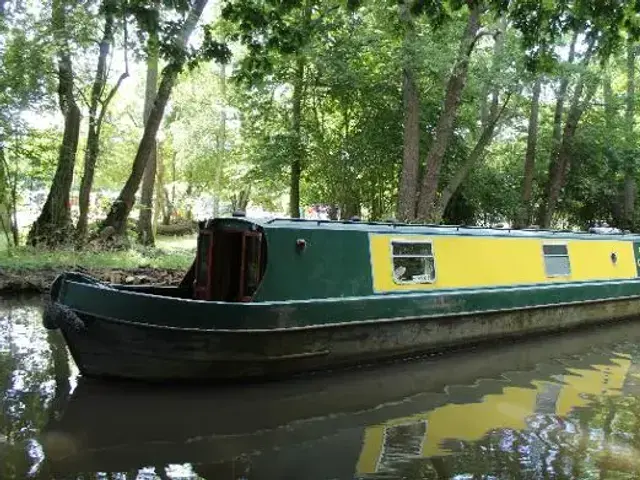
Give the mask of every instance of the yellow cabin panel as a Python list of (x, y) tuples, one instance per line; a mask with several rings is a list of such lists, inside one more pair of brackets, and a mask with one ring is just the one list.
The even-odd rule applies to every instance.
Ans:
[[(591, 280), (620, 279), (635, 278), (637, 274), (632, 241), (615, 241), (601, 240), (595, 241), (579, 240), (568, 241), (572, 275), (572, 279), (580, 281)], [(611, 253), (616, 253), (617, 259), (615, 263), (611, 260)]]
[[(475, 236), (462, 237), (442, 236), (369, 234), (374, 292), (429, 290), (443, 288), (469, 288), (532, 284), (548, 282), (577, 281), (636, 278), (636, 269), (632, 242), (610, 240), (560, 240), (533, 238), (510, 238)], [(435, 261), (435, 280), (430, 283), (400, 284), (393, 280), (392, 241), (432, 242)], [(542, 249), (543, 244), (567, 244), (571, 268), (571, 275), (547, 278)], [(617, 263), (611, 260), (611, 253), (616, 253)]]

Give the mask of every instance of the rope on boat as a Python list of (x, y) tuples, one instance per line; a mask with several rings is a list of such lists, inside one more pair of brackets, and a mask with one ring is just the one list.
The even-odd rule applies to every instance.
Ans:
[(50, 301), (45, 306), (43, 314), (43, 324), (45, 328), (52, 330), (59, 328), (63, 329), (70, 329), (78, 332), (86, 329), (86, 325), (84, 323), (73, 310), (55, 301)]
[(59, 328), (64, 329), (70, 329), (76, 331), (82, 331), (86, 329), (86, 325), (72, 309), (56, 301), (61, 287), (65, 280), (69, 280), (84, 283), (88, 283), (96, 285), (104, 285), (103, 283), (89, 276), (76, 272), (68, 272), (58, 276), (51, 285), (50, 299), (45, 305), (43, 315), (43, 324), (46, 329), (54, 330)]

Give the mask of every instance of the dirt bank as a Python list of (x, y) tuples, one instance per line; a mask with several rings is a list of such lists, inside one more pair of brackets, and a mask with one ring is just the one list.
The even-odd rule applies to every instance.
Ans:
[(181, 280), (186, 272), (182, 270), (142, 268), (128, 269), (107, 268), (101, 269), (66, 268), (8, 269), (0, 267), (0, 292), (5, 293), (34, 292), (46, 292), (56, 276), (64, 271), (78, 271), (93, 276), (101, 280), (113, 283), (130, 284), (148, 284), (177, 285)]

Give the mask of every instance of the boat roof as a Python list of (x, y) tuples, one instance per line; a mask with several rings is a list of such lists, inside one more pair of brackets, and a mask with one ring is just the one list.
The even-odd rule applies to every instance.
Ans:
[(449, 225), (390, 222), (378, 222), (355, 220), (333, 220), (282, 218), (256, 218), (235, 216), (230, 217), (210, 219), (215, 222), (237, 222), (255, 224), (266, 230), (275, 229), (322, 230), (337, 230), (362, 231), (370, 233), (435, 235), (470, 236), (493, 236), (516, 237), (549, 238), (559, 239), (566, 238), (627, 240), (640, 242), (640, 235), (633, 233), (622, 231), (618, 233), (596, 233), (584, 231), (560, 230), (533, 228), (520, 229), (461, 225)]

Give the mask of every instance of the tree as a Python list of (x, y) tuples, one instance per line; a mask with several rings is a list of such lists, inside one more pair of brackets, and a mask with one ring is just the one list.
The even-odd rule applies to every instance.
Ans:
[(110, 103), (116, 94), (121, 84), (129, 75), (128, 68), (126, 22), (124, 27), (125, 70), (120, 76), (113, 87), (107, 93), (106, 89), (108, 77), (107, 64), (108, 57), (114, 40), (115, 18), (118, 11), (118, 0), (104, 0), (101, 6), (101, 10), (104, 17), (104, 26), (102, 39), (99, 45), (99, 49), (95, 76), (91, 89), (89, 109), (89, 121), (84, 162), (84, 169), (79, 192), (79, 217), (76, 228), (76, 236), (81, 240), (86, 236), (87, 228), (90, 198), (95, 172), (96, 163), (99, 155), (100, 137), (103, 122)]
[[(573, 140), (581, 118), (596, 91), (597, 85), (589, 76), (587, 68), (595, 52), (595, 42), (592, 41), (582, 59), (581, 64), (583, 70), (580, 74), (576, 83), (564, 126), (560, 128), (565, 91), (566, 79), (562, 80), (557, 102), (556, 113), (554, 119), (554, 143), (553, 156), (550, 163), (548, 180), (546, 185), (545, 196), (540, 208), (538, 223), (544, 228), (550, 227), (555, 208), (565, 183), (567, 173), (570, 167)], [(570, 54), (575, 52), (574, 48), (570, 49)], [(561, 135), (557, 132), (562, 128)], [(574, 40), (571, 45), (575, 45)], [(570, 55), (570, 60), (574, 59)]]
[(58, 68), (58, 96), (60, 109), (65, 119), (63, 136), (59, 152), (58, 164), (48, 196), (39, 216), (30, 229), (28, 237), (28, 242), (33, 245), (41, 244), (54, 245), (65, 243), (72, 237), (73, 229), (70, 212), (70, 190), (72, 182), (80, 131), (81, 112), (76, 100), (74, 88), (74, 75), (70, 42), (66, 34), (68, 26), (67, 21), (71, 7), (66, 0), (52, 0), (52, 24), (54, 31), (53, 35), (57, 46)]
[[(111, 228), (116, 235), (125, 236), (127, 220), (135, 201), (135, 195), (140, 185), (147, 162), (153, 150), (156, 141), (156, 137), (168, 101), (179, 74), (189, 59), (186, 48), (190, 37), (195, 28), (206, 5), (208, 0), (195, 0), (193, 4), (189, 9), (183, 23), (169, 49), (171, 56), (168, 60), (168, 64), (163, 68), (156, 98), (150, 112), (134, 159), (131, 173), (117, 198), (112, 205), (106, 218), (101, 224), (101, 230)], [(213, 55), (224, 57), (228, 53), (217, 42), (211, 41)]]
[(477, 35), (480, 27), (480, 18), (482, 11), (481, 5), (475, 3), (470, 8), (466, 26), (460, 41), (458, 56), (452, 72), (448, 80), (442, 112), (435, 129), (434, 140), (426, 156), (426, 170), (422, 180), (419, 195), (416, 215), (418, 219), (428, 221), (433, 219), (439, 178), (444, 158), (453, 130), (456, 117), (461, 100), (461, 96), (467, 80), (467, 75), (470, 57), (474, 47), (478, 39)]
[(302, 0), (298, 2), (281, 2), (274, 0), (259, 2), (252, 0), (240, 0), (228, 3), (223, 10), (223, 18), (235, 27), (229, 39), (238, 40), (250, 50), (241, 64), (239, 79), (249, 85), (256, 85), (277, 72), (279, 80), (286, 82), (291, 87), (290, 118), (290, 127), (287, 140), (290, 158), (289, 163), (289, 215), (295, 218), (300, 216), (300, 185), (307, 154), (303, 140), (304, 127), (305, 91), (311, 46), (321, 32), (332, 27), (324, 22), (330, 13), (337, 9), (334, 5), (324, 4), (315, 0)]
[(22, 114), (27, 109), (40, 113), (50, 110), (50, 99), (54, 88), (47, 71), (52, 68), (51, 55), (52, 51), (44, 33), (49, 19), (39, 17), (28, 12), (26, 4), (15, 4), (7, 11), (0, 12), (0, 86), (0, 229), (6, 240), (8, 245), (16, 245), (20, 242), (17, 220), (17, 207), (21, 165), (19, 163), (22, 153), (18, 147), (21, 138), (28, 134), (29, 130)]
[[(503, 57), (506, 32), (506, 23), (501, 20), (499, 29), (495, 35), (494, 49), (490, 73), (485, 86), (482, 90), (482, 96), (481, 100), (486, 106), (488, 93), (492, 89), (490, 106), (486, 112), (482, 112), (480, 120), (481, 132), (473, 148), (455, 174), (451, 177), (439, 196), (432, 214), (432, 220), (440, 222), (449, 203), (471, 171), (484, 157), (486, 150), (492, 142), (497, 129), (512, 95), (514, 91), (508, 91), (503, 95), (502, 106), (500, 100), (501, 95), (499, 77), (508, 78), (509, 62), (504, 62)], [(515, 78), (510, 81), (517, 85), (517, 79)], [(494, 86), (490, 89), (488, 85), (489, 81)], [(508, 88), (513, 89), (513, 85)]]

